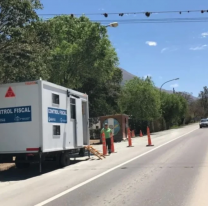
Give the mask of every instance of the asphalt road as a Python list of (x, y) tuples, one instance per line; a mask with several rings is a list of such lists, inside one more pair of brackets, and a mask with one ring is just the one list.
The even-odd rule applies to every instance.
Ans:
[[(146, 154), (135, 160), (100, 177), (46, 204), (48, 206), (55, 206), (59, 205), (64, 206), (79, 206), (83, 205), (90, 206), (98, 205), (119, 206), (123, 205), (132, 206), (187, 206), (193, 205), (198, 206), (208, 206), (207, 195), (201, 193), (207, 193), (208, 185), (202, 185), (204, 181), (207, 183), (208, 175), (207, 171), (208, 161), (207, 155), (208, 147), (208, 129), (199, 129), (191, 133), (170, 143), (163, 146), (158, 149)], [(204, 199), (199, 202), (201, 198), (201, 194)]]
[[(81, 158), (78, 162), (63, 169), (57, 169), (53, 165), (43, 166), (43, 174), (39, 175), (38, 171), (38, 167), (34, 166), (26, 170), (20, 170), (13, 168), (6, 171), (0, 172), (0, 206), (40, 206), (44, 205), (51, 206), (77, 206), (84, 205), (88, 206), (95, 205), (107, 205), (152, 206), (168, 206), (172, 205), (177, 206), (208, 206), (208, 197), (207, 193), (208, 189), (208, 129), (199, 129), (198, 124), (194, 124), (182, 128), (155, 133), (151, 135), (154, 147), (146, 147), (147, 141), (146, 137), (132, 139), (134, 147), (127, 147), (128, 142), (124, 142), (115, 144), (115, 148), (117, 152), (103, 160), (98, 160), (95, 156), (88, 160)], [(103, 147), (98, 145), (97, 150)]]

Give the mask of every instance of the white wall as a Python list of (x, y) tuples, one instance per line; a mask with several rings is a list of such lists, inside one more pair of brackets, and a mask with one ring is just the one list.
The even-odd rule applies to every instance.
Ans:
[[(70, 104), (69, 99), (66, 94), (66, 90), (60, 89), (43, 82), (43, 91), (42, 95), (43, 101), (42, 109), (43, 117), (43, 151), (53, 151), (67, 149), (74, 148), (73, 130), (71, 121), (70, 120)], [(65, 123), (54, 123), (48, 122), (48, 107), (51, 107), (57, 109), (62, 109), (67, 110), (67, 124)], [(52, 102), (52, 93), (54, 93), (59, 94), (60, 102), (59, 106), (55, 106)], [(60, 136), (54, 136), (53, 133), (53, 125), (60, 125), (61, 127), (61, 132)]]
[[(5, 108), (17, 107), (26, 106), (31, 106), (32, 120), (27, 122), (21, 122), (22, 117), (18, 121), (11, 123), (0, 123), (0, 153), (21, 152), (26, 152), (26, 148), (38, 148), (41, 146), (40, 119), (39, 121), (40, 109), (40, 100), (38, 94), (38, 84), (28, 85), (24, 83), (20, 83), (18, 84), (9, 84), (0, 86), (0, 109)], [(10, 85), (15, 93), (15, 97), (4, 98), (9, 87)], [(6, 117), (1, 112), (0, 117), (2, 120)], [(16, 117), (21, 117), (21, 114), (15, 113)], [(12, 115), (10, 119), (15, 119)]]
[[(42, 114), (43, 122), (43, 151), (47, 152), (68, 149), (72, 149), (76, 148), (75, 134), (75, 124), (74, 120), (71, 120), (70, 105), (70, 98), (66, 96), (68, 95), (66, 93), (67, 89), (63, 87), (52, 84), (47, 82), (43, 82), (43, 91), (42, 95), (43, 101), (42, 110), (43, 116)], [(48, 107), (67, 110), (67, 123), (56, 123), (48, 122)], [(60, 94), (59, 95), (60, 101), (58, 106), (53, 104), (52, 101), (52, 93)], [(60, 125), (61, 129), (61, 133), (60, 136), (54, 136), (53, 133), (53, 125)], [(80, 132), (81, 135), (78, 135), (78, 137), (81, 141), (83, 145), (83, 132)], [(82, 94), (77, 92), (72, 91), (75, 93), (79, 96), (83, 95)], [(80, 125), (84, 125), (82, 121), (80, 121)], [(84, 99), (85, 98), (81, 96), (80, 100)], [(86, 100), (88, 98), (86, 97), (85, 97)]]

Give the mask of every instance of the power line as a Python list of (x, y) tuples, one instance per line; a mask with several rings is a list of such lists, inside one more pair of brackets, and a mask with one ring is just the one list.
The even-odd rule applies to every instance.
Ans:
[(208, 21), (208, 17), (203, 17), (205, 18), (168, 18), (152, 19), (136, 19), (118, 20), (120, 21), (116, 20), (90, 20), (96, 22), (107, 23), (105, 24), (110, 23), (116, 21), (120, 24), (123, 23), (123, 24), (130, 23), (172, 23), (189, 22), (206, 22)]
[[(90, 20), (93, 22), (97, 22), (103, 24), (109, 24), (113, 22), (118, 22), (120, 24), (134, 24), (155, 23), (153, 24), (160, 23), (195, 23), (195, 22), (197, 23), (202, 22), (200, 23), (207, 22), (208, 22), (208, 17), (201, 17), (199, 18), (168, 18), (150, 19), (125, 19), (117, 20), (113, 19), (99, 20)], [(82, 23), (81, 21), (80, 23)], [(83, 23), (85, 23), (84, 21)]]
[[(125, 22), (140, 21), (148, 22), (151, 21), (182, 21), (180, 20), (184, 21), (188, 20), (186, 21), (202, 20), (208, 20), (208, 17), (201, 17), (199, 18), (165, 18), (149, 19), (127, 19), (117, 20), (120, 22)], [(118, 21), (115, 19), (110, 19), (108, 20), (90, 20), (92, 21), (96, 21), (109, 22)]]
[(105, 15), (103, 16), (108, 17), (110, 15), (117, 15), (122, 16), (127, 15), (144, 14), (148, 17), (150, 17), (151, 14), (159, 14), (176, 13), (180, 14), (187, 13), (207, 13), (208, 11), (208, 9), (204, 10), (185, 10), (179, 11), (181, 10), (175, 11), (155, 11), (147, 12), (149, 11), (145, 12), (142, 11), (138, 12), (121, 12), (105, 13), (107, 12), (103, 13), (89, 13), (75, 14), (71, 14), (67, 13), (59, 14), (61, 13), (57, 14), (50, 14), (52, 13), (44, 14), (37, 14), (40, 16), (55, 16), (66, 15), (79, 16), (84, 15), (88, 16), (95, 15)]

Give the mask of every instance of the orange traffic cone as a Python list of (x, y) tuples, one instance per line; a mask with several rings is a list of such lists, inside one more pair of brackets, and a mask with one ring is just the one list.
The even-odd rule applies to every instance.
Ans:
[(102, 133), (102, 137), (103, 149), (103, 155), (107, 155), (107, 151), (106, 142), (105, 135), (106, 134)]
[(114, 153), (115, 152), (114, 145), (114, 139), (112, 134), (111, 137), (111, 153)]
[(128, 147), (132, 147), (131, 133), (130, 129), (128, 127), (128, 143), (129, 143)]
[(147, 126), (147, 130), (148, 140), (148, 145), (145, 146), (155, 146), (153, 145), (152, 144), (150, 134), (149, 126), (148, 128)]
[(142, 131), (140, 129), (140, 137), (143, 137)]
[(133, 129), (132, 131), (132, 138), (136, 137), (135, 136), (135, 133)]

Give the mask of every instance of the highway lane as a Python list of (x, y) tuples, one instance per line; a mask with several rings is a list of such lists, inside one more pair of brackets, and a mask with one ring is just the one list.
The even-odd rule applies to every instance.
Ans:
[[(176, 206), (185, 205), (189, 206), (193, 201), (197, 202), (200, 197), (196, 192), (203, 188), (203, 191), (208, 189), (208, 185), (202, 185), (203, 179), (207, 177), (204, 172), (208, 165), (207, 151), (208, 151), (208, 129), (199, 129), (191, 133), (168, 144), (114, 170), (105, 175), (82, 186), (46, 204), (47, 206), (68, 205), (76, 206), (85, 205), (89, 206), (100, 205), (118, 206), (123, 205), (136, 206), (140, 205), (149, 206)], [(196, 206), (200, 206), (207, 205), (206, 195), (204, 195), (203, 202)]]

